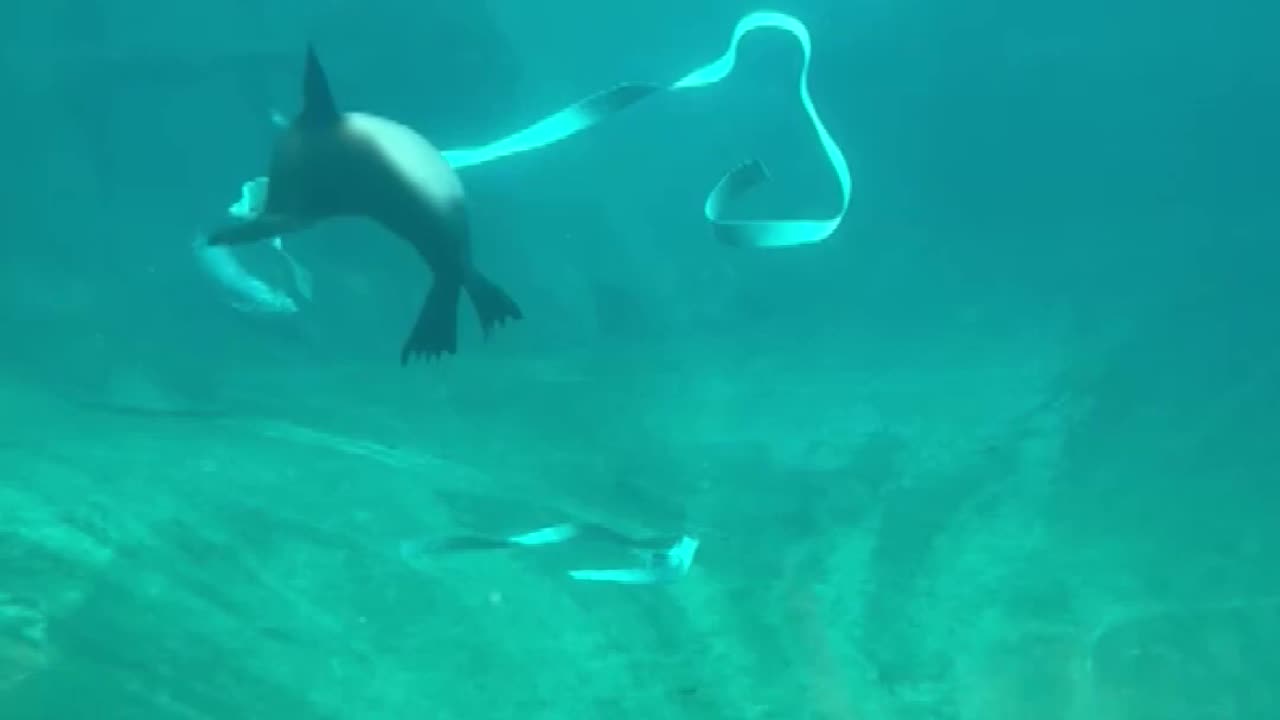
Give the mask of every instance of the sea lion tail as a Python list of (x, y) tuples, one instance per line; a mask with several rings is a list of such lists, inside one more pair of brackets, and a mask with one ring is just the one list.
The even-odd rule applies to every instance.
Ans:
[(523, 318), (522, 311), (512, 298), (503, 290), (477, 271), (472, 271), (465, 285), (466, 290), (477, 313), (484, 335), (488, 336), (494, 328), (503, 324), (509, 320), (518, 320)]
[(460, 283), (446, 278), (437, 278), (428, 293), (412, 331), (402, 348), (401, 364), (406, 365), (410, 359), (421, 356), (433, 358), (442, 354), (455, 354), (457, 344), (457, 306), (462, 287)]

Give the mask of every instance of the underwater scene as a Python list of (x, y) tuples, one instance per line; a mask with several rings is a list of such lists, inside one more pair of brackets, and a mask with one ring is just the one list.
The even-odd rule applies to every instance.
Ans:
[(3, 230), (0, 234), (0, 720), (1276, 720), (1280, 715), (1280, 374), (1280, 6), (1240, 0), (1084, 0), (1080, 3), (676, 0), (232, 0), (49, 0), (8, 5), (0, 31)]

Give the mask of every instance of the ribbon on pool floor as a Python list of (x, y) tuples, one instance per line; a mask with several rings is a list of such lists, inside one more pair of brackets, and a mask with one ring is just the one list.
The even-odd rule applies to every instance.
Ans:
[(623, 548), (640, 560), (640, 565), (611, 568), (585, 568), (566, 571), (569, 577), (581, 581), (644, 585), (671, 582), (687, 576), (700, 542), (690, 534), (675, 538), (633, 538), (599, 524), (587, 523), (562, 523), (527, 532), (503, 537), (465, 535), (434, 539), (414, 539), (402, 541), (399, 546), (400, 557), (411, 566), (421, 567), (432, 557), (464, 552), (503, 550), (557, 545), (577, 540), (594, 541)]
[(730, 74), (736, 65), (738, 47), (744, 36), (756, 29), (771, 28), (789, 32), (801, 43), (803, 62), (798, 83), (800, 100), (838, 181), (841, 199), (839, 211), (833, 217), (814, 219), (733, 220), (725, 218), (726, 205), (769, 178), (765, 165), (759, 160), (750, 160), (729, 171), (710, 192), (704, 204), (704, 213), (720, 241), (733, 246), (754, 247), (786, 247), (818, 243), (832, 235), (844, 219), (850, 202), (852, 181), (846, 158), (819, 116), (807, 85), (812, 54), (812, 43), (807, 27), (796, 18), (779, 12), (757, 11), (744, 16), (735, 26), (728, 48), (720, 57), (667, 86), (644, 83), (624, 83), (596, 94), (508, 136), (483, 146), (443, 151), (446, 160), (458, 169), (484, 164), (503, 157), (547, 146), (576, 134), (646, 98), (662, 92), (706, 87), (720, 82)]

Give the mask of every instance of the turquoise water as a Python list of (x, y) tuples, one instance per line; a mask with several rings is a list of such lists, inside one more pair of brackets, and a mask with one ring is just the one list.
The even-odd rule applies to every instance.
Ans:
[[(192, 240), (221, 223), (281, 132), (271, 118), (297, 111), (304, 46), (316, 43), (340, 104), (400, 119), (447, 149), (481, 146), (621, 82), (670, 85), (723, 54), (748, 4), (530, 2), (102, 5), (81, 1), (14, 6), (0, 29), (6, 101), (0, 328), (0, 720), (542, 718), (1266, 720), (1280, 716), (1280, 534), (1276, 525), (1280, 380), (1277, 101), (1276, 11), (1260, 4), (1090, 3), (1056, 7), (796, 1), (772, 8), (805, 23), (814, 43), (807, 89), (852, 178), (848, 213), (817, 242), (776, 248), (730, 247), (709, 221), (703, 203), (725, 173), (753, 158), (769, 167), (770, 181), (727, 203), (722, 220), (835, 219), (841, 205), (840, 176), (797, 92), (803, 55), (794, 35), (766, 28), (743, 37), (734, 71), (712, 86), (659, 92), (560, 141), (462, 170), (477, 263), (519, 301), (526, 317), (483, 338), (464, 302), (457, 356), (400, 367), (397, 355), (431, 278), (406, 244), (364, 222), (337, 221), (262, 244), (233, 249), (234, 263), (291, 300), (294, 311), (257, 312), (236, 302), (192, 252)], [(582, 570), (620, 570), (653, 583), (592, 582)]]

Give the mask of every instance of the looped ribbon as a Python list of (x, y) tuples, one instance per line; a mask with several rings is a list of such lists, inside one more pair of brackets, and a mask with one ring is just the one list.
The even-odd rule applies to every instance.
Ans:
[(821, 242), (831, 236), (843, 221), (850, 203), (852, 180), (846, 158), (819, 116), (807, 85), (813, 46), (808, 29), (797, 18), (778, 12), (758, 11), (744, 16), (736, 25), (728, 48), (720, 57), (667, 86), (644, 83), (624, 83), (590, 96), (519, 131), (483, 146), (443, 151), (444, 158), (454, 167), (460, 169), (488, 163), (497, 159), (550, 145), (572, 136), (645, 99), (662, 92), (706, 87), (724, 80), (735, 68), (740, 41), (751, 31), (764, 28), (779, 29), (790, 33), (801, 43), (803, 62), (798, 83), (801, 102), (838, 181), (841, 198), (839, 211), (831, 218), (811, 219), (740, 220), (726, 219), (726, 208), (744, 194), (769, 179), (767, 167), (759, 160), (749, 160), (729, 171), (710, 192), (704, 205), (704, 214), (719, 240), (731, 246), (766, 248), (799, 246)]
[[(232, 307), (242, 312), (258, 315), (289, 315), (299, 312), (298, 304), (288, 291), (273, 285), (247, 270), (228, 246), (211, 246), (202, 235), (193, 242), (192, 247), (199, 265), (224, 291)], [(228, 216), (239, 220), (246, 220), (260, 213), (265, 202), (268, 183), (266, 177), (259, 177), (243, 183), (240, 198), (227, 209)], [(312, 274), (285, 249), (282, 236), (270, 238), (270, 245), (285, 261), (292, 275), (295, 291), (306, 300), (312, 300), (313, 283)]]
[[(251, 218), (259, 214), (265, 206), (268, 182), (263, 176), (242, 184), (241, 198), (228, 209), (228, 215), (243, 220)], [(289, 268), (297, 291), (305, 300), (312, 301), (313, 289), (312, 274), (285, 249), (282, 236), (275, 236), (270, 239), (270, 246), (282, 256)]]
[[(503, 138), (481, 146), (444, 150), (443, 156), (454, 169), (464, 169), (557, 143), (589, 128), (643, 100), (663, 92), (703, 88), (720, 82), (730, 75), (736, 65), (739, 45), (745, 36), (756, 29), (778, 29), (792, 34), (800, 43), (804, 58), (798, 83), (799, 99), (814, 129), (822, 149), (836, 177), (840, 192), (840, 210), (830, 218), (753, 220), (727, 219), (727, 208), (752, 189), (770, 179), (766, 166), (756, 158), (729, 170), (711, 190), (704, 204), (704, 214), (718, 240), (733, 247), (774, 248), (800, 246), (823, 242), (841, 225), (850, 204), (852, 181), (846, 158), (819, 116), (807, 85), (813, 47), (808, 29), (796, 18), (779, 12), (759, 11), (743, 16), (735, 26), (728, 48), (715, 60), (692, 71), (670, 85), (629, 82), (601, 91)], [(206, 266), (219, 270), (213, 276), (255, 308), (269, 304), (261, 298), (273, 290), (243, 269), (228, 251), (217, 252), (200, 244)], [(267, 178), (257, 177), (244, 184), (241, 200), (231, 207), (231, 213), (239, 218), (257, 213), (267, 190)], [(311, 275), (285, 251), (280, 237), (272, 238), (272, 245), (288, 261), (299, 293), (310, 300)], [(277, 112), (271, 118), (278, 127), (289, 123)]]

